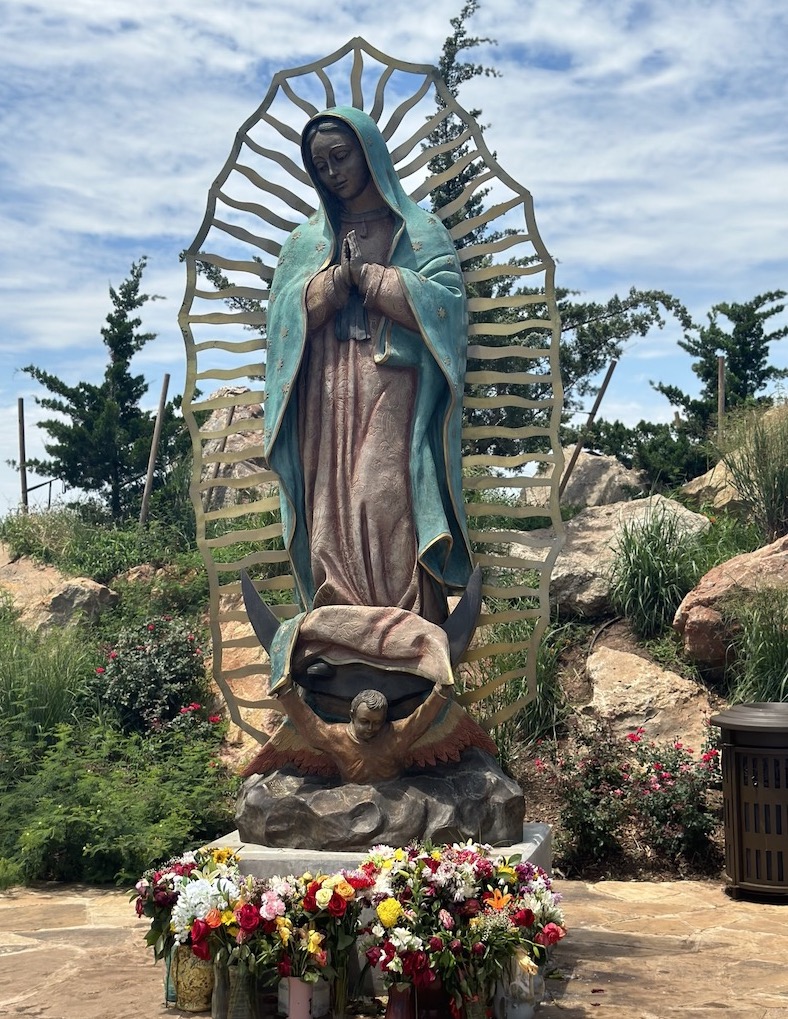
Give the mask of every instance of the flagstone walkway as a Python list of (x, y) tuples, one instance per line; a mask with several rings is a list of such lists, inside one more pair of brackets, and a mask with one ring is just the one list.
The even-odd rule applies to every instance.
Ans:
[[(543, 1019), (710, 1019), (724, 1012), (727, 1019), (788, 1019), (788, 905), (730, 900), (718, 882), (633, 883), (557, 881), (563, 895), (570, 935), (554, 949), (554, 964), (561, 978), (547, 981), (548, 994), (540, 1013)], [(0, 893), (0, 1016), (23, 1016), (32, 1019), (156, 1019), (191, 1015), (163, 1005), (163, 973), (144, 944), (147, 921), (137, 919), (126, 892), (56, 885)]]

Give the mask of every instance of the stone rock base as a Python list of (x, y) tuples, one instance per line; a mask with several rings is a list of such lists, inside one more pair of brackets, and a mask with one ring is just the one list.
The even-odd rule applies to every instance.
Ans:
[(476, 748), (469, 748), (457, 763), (449, 763), (376, 786), (342, 784), (340, 780), (305, 776), (289, 768), (248, 778), (242, 787), (236, 806), (236, 821), (241, 841), (272, 847), (366, 852), (372, 845), (382, 843), (403, 846), (416, 839), (443, 843), (470, 839), (495, 845), (509, 845), (522, 839), (525, 802), (519, 785), (503, 773), (494, 758)]

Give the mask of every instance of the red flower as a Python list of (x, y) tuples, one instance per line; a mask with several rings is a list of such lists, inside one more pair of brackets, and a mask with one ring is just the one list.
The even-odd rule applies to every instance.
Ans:
[(477, 916), (481, 908), (479, 901), (476, 899), (468, 899), (458, 910), (459, 914), (465, 917), (473, 917)]
[(192, 943), (192, 953), (203, 961), (210, 961), (210, 946), (209, 941), (205, 940), (198, 943)]
[(303, 908), (305, 912), (317, 912), (318, 908), (314, 893), (308, 890), (303, 900)]
[(384, 953), (381, 948), (377, 946), (373, 946), (366, 950), (366, 956), (371, 966), (373, 967), (377, 966)]
[(209, 716), (208, 721), (213, 724), (217, 724), (217, 723), (221, 722), (221, 716), (219, 715), (213, 715)]
[(432, 936), (429, 940), (428, 944), (431, 951), (436, 952), (440, 951), (443, 947), (443, 943), (441, 938), (437, 936)]
[(427, 954), (422, 949), (417, 951), (409, 952), (403, 957), (403, 974), (411, 979), (415, 987), (425, 987), (434, 982), (436, 975), (430, 968)]
[(284, 955), (277, 963), (277, 970), (280, 977), (289, 977), (292, 973), (292, 963), (288, 956)]
[(334, 892), (331, 899), (328, 904), (327, 910), (330, 915), (335, 918), (341, 918), (345, 913), (347, 909), (347, 902), (341, 896)]
[[(191, 940), (193, 953), (203, 959), (209, 958), (210, 952), (210, 948), (208, 942), (208, 937), (210, 933), (210, 929), (204, 920), (198, 918), (193, 921), (191, 929)], [(208, 954), (202, 954), (204, 950)]]
[(100, 666), (98, 667), (97, 667), (95, 671), (97, 675), (101, 675), (105, 673), (105, 668)]
[(485, 951), (485, 946), (482, 942), (477, 942), (472, 945), (471, 951), (474, 955), (479, 956), (484, 955)]
[(261, 916), (258, 908), (250, 903), (246, 903), (235, 910), (235, 916), (241, 929), (246, 932), (253, 932), (260, 924), (261, 920)]
[(519, 927), (529, 927), (533, 925), (535, 918), (533, 911), (528, 908), (520, 908), (512, 916), (512, 922)]
[(361, 872), (356, 872), (354, 873), (350, 873), (345, 876), (347, 882), (356, 890), (362, 890), (370, 887), (374, 885), (374, 880), (365, 873)]
[(151, 632), (155, 630), (155, 624), (151, 623), (147, 625), (147, 630)]

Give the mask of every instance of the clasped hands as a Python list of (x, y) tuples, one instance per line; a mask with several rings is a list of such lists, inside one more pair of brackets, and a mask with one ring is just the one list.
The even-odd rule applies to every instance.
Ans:
[(366, 264), (360, 250), (355, 231), (351, 230), (342, 244), (338, 274), (341, 280), (348, 289), (353, 286), (358, 287), (363, 269)]

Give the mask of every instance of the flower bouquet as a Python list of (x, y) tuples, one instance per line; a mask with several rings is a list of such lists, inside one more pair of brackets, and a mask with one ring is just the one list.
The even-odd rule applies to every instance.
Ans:
[(511, 960), (527, 958), (536, 970), (546, 959), (547, 946), (565, 935), (564, 916), (546, 873), (532, 864), (495, 854), (491, 847), (469, 844), (438, 847), (416, 845), (403, 849), (375, 846), (360, 866), (372, 883), (363, 893), (373, 913), (362, 938), (370, 964), (380, 967), (387, 985), (411, 985), (417, 994), (439, 982), (448, 994), (448, 1011), (457, 1019), (475, 1004), (484, 1010), (498, 981), (509, 982)]
[(166, 962), (165, 983), (165, 998), (167, 1002), (178, 1000), (178, 991), (171, 969), (178, 947), (190, 945), (192, 954), (202, 960), (209, 960), (211, 953), (203, 933), (206, 925), (197, 922), (192, 930), (192, 920), (201, 921), (199, 898), (205, 895), (205, 885), (211, 873), (215, 881), (230, 880), (238, 874), (235, 854), (230, 849), (201, 849), (171, 860), (157, 868), (146, 871), (136, 885), (133, 895), (137, 916), (150, 916), (151, 924), (145, 942), (154, 949), (154, 961), (164, 958)]

